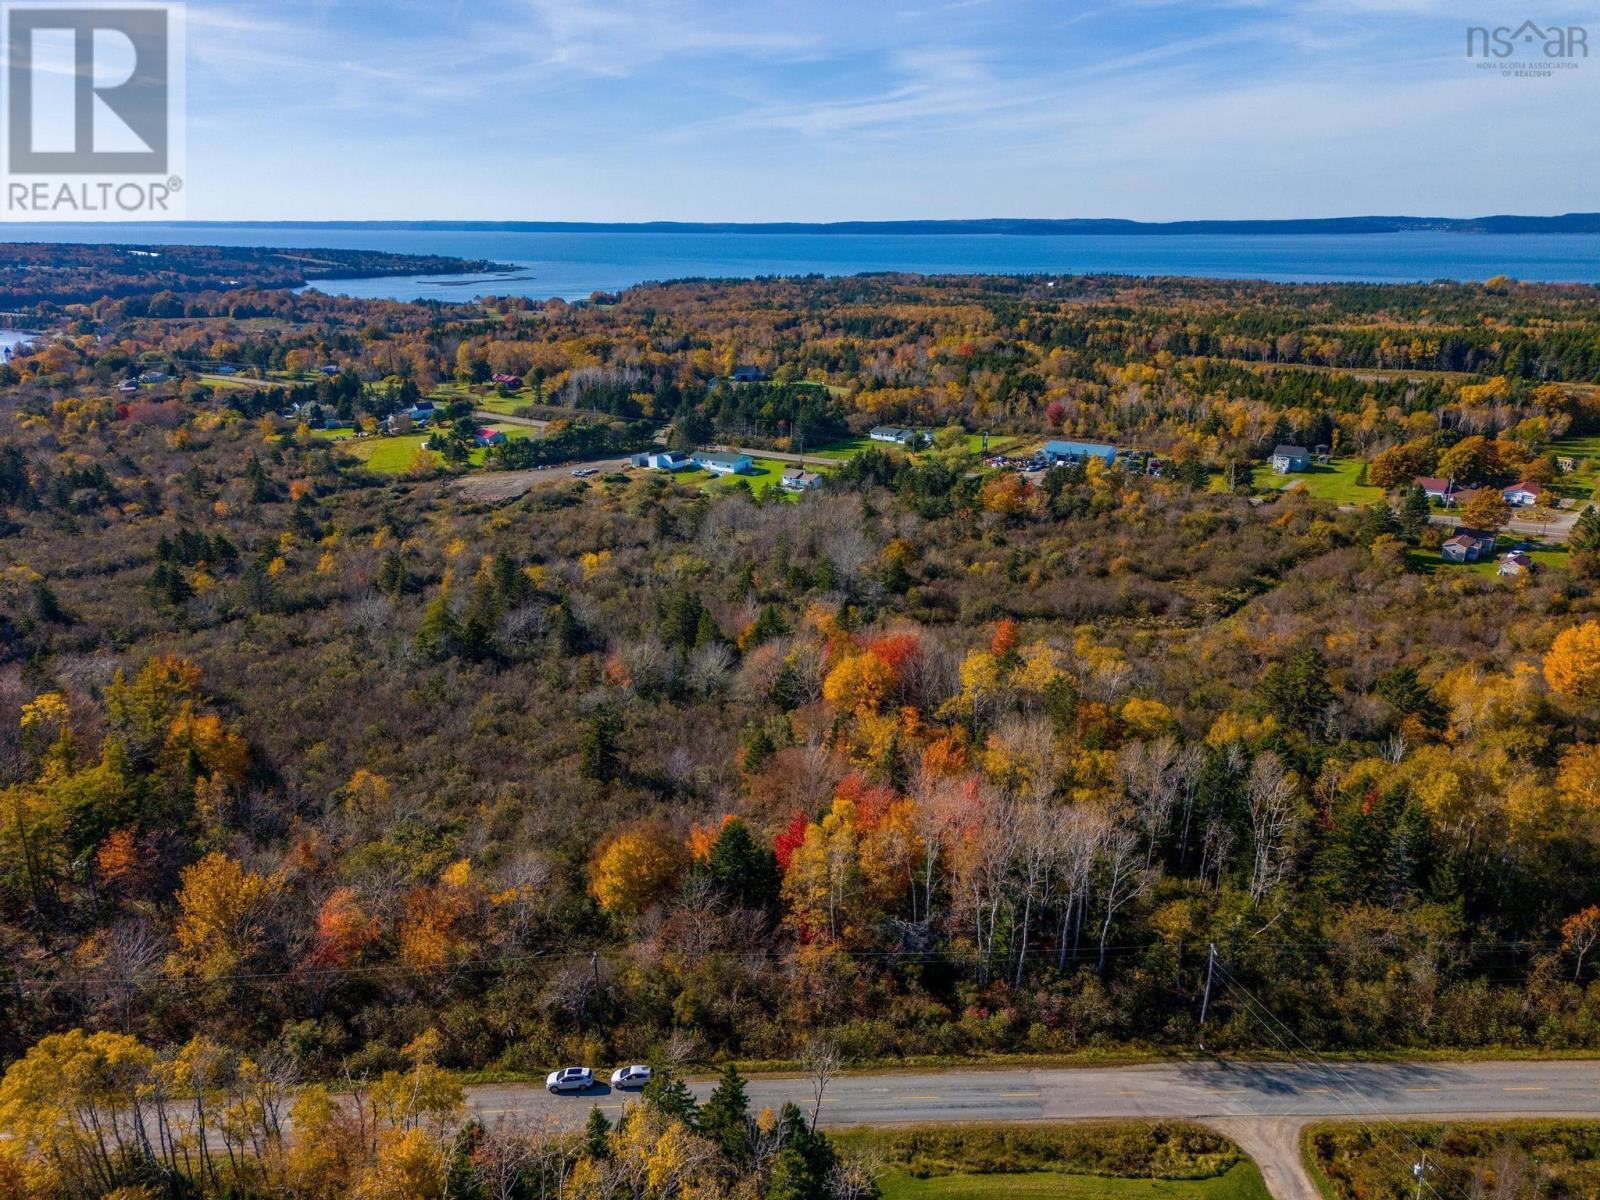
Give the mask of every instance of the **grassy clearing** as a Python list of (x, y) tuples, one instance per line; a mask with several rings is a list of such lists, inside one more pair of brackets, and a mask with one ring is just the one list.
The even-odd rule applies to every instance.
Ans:
[(1328, 465), (1314, 464), (1305, 472), (1282, 474), (1273, 473), (1265, 464), (1257, 469), (1254, 479), (1258, 487), (1285, 490), (1295, 488), (1319, 499), (1339, 504), (1364, 505), (1383, 498), (1385, 493), (1382, 488), (1356, 483), (1361, 467), (1360, 459), (1340, 459)]
[(1588, 501), (1600, 488), (1600, 436), (1591, 435), (1583, 437), (1571, 437), (1558, 439), (1551, 444), (1551, 448), (1557, 456), (1570, 456), (1577, 459), (1577, 470), (1566, 473), (1558, 473), (1552, 481), (1552, 489), (1561, 497)]
[(1189, 1122), (1108, 1121), (1049, 1125), (927, 1126), (895, 1131), (853, 1130), (836, 1135), (845, 1146), (877, 1156), (886, 1168), (879, 1181), (886, 1200), (986, 1200), (992, 1197), (1114, 1197), (1129, 1200), (1268, 1200), (1258, 1170), (1229, 1139)]
[[(871, 448), (900, 453), (908, 453), (904, 448), (893, 443), (877, 442), (863, 435), (832, 442), (820, 447), (806, 448), (805, 454), (845, 461)], [(1017, 435), (991, 433), (989, 437), (988, 454), (1012, 453), (1042, 445), (1042, 439)], [(956, 449), (965, 454), (978, 455), (984, 453), (982, 433), (965, 433)], [(937, 445), (924, 450), (938, 450)]]
[[(410, 470), (418, 452), (431, 435), (426, 433), (414, 433), (397, 436), (378, 436), (351, 440), (346, 448), (372, 471), (387, 474), (402, 474)], [(522, 426), (489, 426), (504, 432), (509, 440), (520, 440), (532, 436), (535, 430)], [(481, 467), (486, 463), (487, 449), (475, 448), (469, 452), (468, 464), (475, 467)], [(348, 435), (348, 431), (314, 431), (314, 433), (332, 434), (337, 441), (340, 435)], [(434, 455), (436, 463), (443, 463), (438, 455)]]
[(269, 386), (266, 382), (249, 379), (242, 379), (236, 376), (229, 376), (201, 373), (198, 380), (205, 385), (214, 389), (227, 390), (249, 390)]
[(829, 443), (825, 446), (806, 449), (805, 454), (846, 461), (869, 448), (876, 447), (888, 449), (899, 449), (890, 444), (874, 442), (865, 436), (860, 436)]
[(884, 1200), (1081, 1200), (1270, 1200), (1258, 1170), (1252, 1164), (1240, 1163), (1221, 1176), (1199, 1180), (1124, 1179), (1051, 1172), (1038, 1172), (985, 1175), (953, 1175), (928, 1179), (915, 1178), (901, 1173), (889, 1173), (879, 1180)]

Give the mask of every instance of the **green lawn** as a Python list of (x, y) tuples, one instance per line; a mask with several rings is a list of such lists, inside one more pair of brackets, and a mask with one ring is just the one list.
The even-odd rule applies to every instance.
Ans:
[(1369, 485), (1361, 485), (1356, 482), (1361, 466), (1360, 459), (1339, 459), (1328, 465), (1314, 464), (1305, 472), (1282, 474), (1273, 473), (1265, 464), (1258, 468), (1255, 477), (1256, 486), (1286, 490), (1295, 486), (1316, 498), (1340, 504), (1365, 505), (1384, 497), (1383, 489)]
[[(752, 473), (735, 476), (729, 475), (717, 476), (701, 468), (696, 467), (677, 472), (672, 476), (676, 482), (691, 486), (698, 485), (702, 491), (713, 495), (737, 487), (742, 480), (756, 496), (780, 487), (783, 472), (796, 464), (774, 459), (754, 458)], [(820, 468), (825, 475), (828, 468)], [(798, 498), (787, 494), (785, 498)]]
[(199, 380), (204, 384), (215, 389), (232, 390), (242, 390), (268, 386), (265, 382), (248, 379), (242, 379), (236, 376), (227, 376), (204, 373), (200, 373)]
[(804, 452), (809, 455), (813, 455), (845, 461), (852, 458), (866, 449), (876, 446), (880, 448), (890, 448), (888, 443), (877, 443), (864, 436), (859, 436), (830, 443), (822, 447), (808, 448)]
[(1271, 1200), (1257, 1168), (1251, 1163), (1239, 1163), (1222, 1176), (1192, 1181), (1117, 1178), (1044, 1172), (980, 1175), (952, 1175), (921, 1179), (893, 1172), (880, 1179), (883, 1200)]
[[(350, 441), (347, 449), (372, 471), (393, 474), (404, 473), (410, 470), (417, 451), (431, 436), (426, 433), (414, 433), (397, 436), (377, 436)], [(536, 432), (528, 426), (490, 426), (506, 433), (508, 440), (526, 439)], [(470, 452), (468, 462), (473, 466), (483, 466), (486, 459), (487, 449), (475, 448)], [(348, 431), (312, 431), (322, 435), (348, 435)]]
[[(903, 452), (903, 448), (892, 443), (876, 442), (863, 435), (829, 443), (821, 447), (807, 448), (803, 453), (834, 459), (847, 460), (869, 448)], [(991, 433), (989, 437), (989, 453), (994, 454), (1012, 452), (1025, 444), (1031, 447), (1039, 443), (1039, 439), (1025, 439), (1021, 436)], [(983, 435), (979, 433), (966, 433), (959, 448), (964, 452), (976, 455), (983, 453)]]
[(1562, 497), (1584, 500), (1590, 499), (1600, 487), (1600, 436), (1560, 438), (1553, 442), (1550, 448), (1559, 456), (1571, 455), (1578, 460), (1577, 469), (1569, 473), (1557, 473), (1552, 482), (1552, 488)]
[(1444, 561), (1437, 550), (1415, 549), (1409, 551), (1408, 557), (1413, 569), (1429, 575), (1442, 570), (1472, 574), (1488, 578), (1498, 578), (1499, 558), (1518, 543), (1526, 543), (1530, 548), (1526, 552), (1536, 565), (1536, 570), (1565, 569), (1568, 564), (1568, 549), (1563, 545), (1541, 546), (1526, 536), (1514, 535), (1503, 535), (1498, 538), (1493, 557), (1469, 565)]
[(503, 396), (496, 391), (483, 396), (473, 396), (474, 406), (481, 410), (509, 416), (515, 414), (516, 409), (528, 406), (532, 401), (532, 393), (523, 388), (511, 396)]

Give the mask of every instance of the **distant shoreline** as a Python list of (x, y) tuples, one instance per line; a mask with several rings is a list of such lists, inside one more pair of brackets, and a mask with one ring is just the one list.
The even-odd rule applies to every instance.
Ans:
[[(824, 222), (709, 222), (435, 221), (274, 220), (151, 222), (151, 228), (195, 230), (228, 228), (537, 233), (613, 233), (853, 235), (1141, 236), (1154, 235), (1349, 235), (1415, 232), (1442, 232), (1496, 234), (1549, 234), (1600, 233), (1599, 212), (1548, 216), (1498, 215), (1467, 218), (1399, 216), (1369, 216), (1274, 220), (1196, 220), (1157, 222), (1094, 218), (854, 221)], [(59, 223), (91, 229), (95, 223)]]

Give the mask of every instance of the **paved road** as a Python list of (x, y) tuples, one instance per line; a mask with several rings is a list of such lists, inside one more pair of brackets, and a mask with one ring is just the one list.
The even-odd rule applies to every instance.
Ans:
[[(1408, 1117), (1535, 1115), (1600, 1117), (1600, 1062), (1535, 1062), (1456, 1064), (1358, 1064), (1325, 1066), (1196, 1062), (1120, 1068), (951, 1070), (941, 1072), (840, 1075), (827, 1088), (821, 1116), (824, 1124), (889, 1126), (918, 1123), (1063, 1121), (1096, 1118), (1183, 1118), (1207, 1122), (1234, 1137), (1256, 1158), (1279, 1200), (1316, 1199), (1299, 1163), (1298, 1136), (1305, 1123), (1313, 1118), (1381, 1120)], [(552, 1114), (576, 1127), (596, 1104), (614, 1118), (628, 1097), (601, 1084), (586, 1095), (553, 1097), (537, 1086), (485, 1086), (468, 1089), (468, 1105), (489, 1120), (504, 1114)], [(795, 1077), (759, 1077), (749, 1082), (750, 1103), (755, 1110), (789, 1101), (810, 1108), (810, 1081)], [(703, 1100), (711, 1081), (694, 1080), (694, 1090)]]

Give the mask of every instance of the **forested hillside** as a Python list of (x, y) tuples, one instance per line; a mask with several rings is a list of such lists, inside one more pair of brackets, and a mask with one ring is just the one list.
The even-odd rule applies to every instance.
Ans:
[[(1519, 579), (1435, 568), (1437, 537), (1390, 487), (1447, 459), (1489, 483), (1558, 479), (1564, 449), (1597, 431), (1600, 331), (1595, 289), (1523, 286), (1345, 287), (1100, 279), (878, 279), (650, 285), (595, 304), (499, 302), (450, 310), (263, 291), (198, 292), (156, 316), (140, 296), (73, 309), (0, 375), (0, 1056), (15, 1061), (46, 1034), (106, 1030), (162, 1052), (193, 1039), (290, 1064), (299, 1079), (648, 1060), (676, 1037), (694, 1062), (791, 1060), (817, 1035), (854, 1060), (1194, 1045), (1210, 942), (1237, 984), (1215, 999), (1207, 1042), (1221, 1048), (1596, 1047), (1600, 1009), (1593, 950), (1600, 941), (1600, 626), (1594, 545), (1580, 531), (1559, 562)], [(788, 500), (641, 471), (549, 480), (498, 506), (474, 501), (457, 486), (470, 461), (444, 445), (387, 474), (358, 456), (384, 420), (429, 396), (466, 431), (483, 405), (551, 420), (541, 435), (614, 448), (635, 439), (842, 451), (821, 492)], [(969, 432), (1089, 437), (1154, 451), (1172, 466), (1157, 475), (1083, 464), (1030, 478), (985, 467)], [(1359, 506), (1252, 488), (1245, 466), (1285, 440), (1359, 457), (1373, 498)], [(884, 421), (950, 429), (925, 453), (859, 448), (849, 437)], [(484, 468), (522, 464), (511, 442), (488, 449)], [(743, 362), (771, 378), (728, 383)]]

